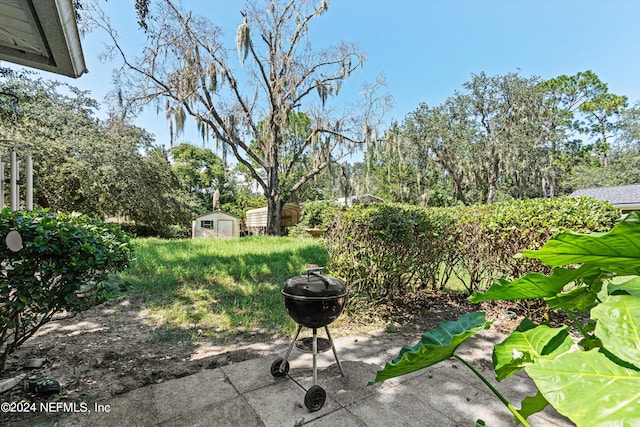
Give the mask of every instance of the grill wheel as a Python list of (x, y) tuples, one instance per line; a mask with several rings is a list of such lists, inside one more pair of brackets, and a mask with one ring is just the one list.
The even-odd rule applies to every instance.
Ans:
[(325, 402), (326, 398), (326, 393), (324, 389), (318, 385), (314, 385), (306, 392), (304, 401), (305, 405), (310, 412), (315, 412), (322, 408)]
[(272, 364), (270, 369), (271, 375), (275, 378), (282, 378), (286, 376), (288, 374), (289, 370), (289, 363), (287, 360), (282, 373), (280, 370), (283, 360), (284, 359), (280, 358), (275, 360)]

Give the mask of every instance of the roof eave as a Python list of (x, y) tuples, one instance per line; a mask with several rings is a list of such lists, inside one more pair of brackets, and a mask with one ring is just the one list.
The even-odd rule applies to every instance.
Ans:
[[(72, 0), (22, 0), (22, 7), (29, 10), (33, 18), (32, 31), (39, 34), (46, 49), (46, 54), (33, 53), (18, 47), (14, 49), (3, 45), (0, 49), (0, 59), (22, 65), (74, 78), (79, 77), (87, 71), (75, 17)], [(11, 18), (1, 17), (7, 20)]]

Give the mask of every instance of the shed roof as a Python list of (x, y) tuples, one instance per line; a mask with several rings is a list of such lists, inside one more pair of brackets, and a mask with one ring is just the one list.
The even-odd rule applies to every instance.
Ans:
[(607, 201), (619, 208), (630, 210), (640, 209), (640, 184), (633, 184), (629, 185), (591, 188), (577, 190), (570, 194), (570, 197), (576, 197), (585, 196)]
[[(297, 205), (293, 204), (285, 204), (282, 208), (282, 215), (293, 215), (301, 212), (301, 207)], [(246, 212), (248, 215), (253, 214), (257, 214), (265, 212), (265, 214), (268, 210), (268, 207), (262, 207), (260, 208), (249, 210)]]
[(238, 219), (240, 219), (241, 218), (237, 216), (223, 211), (221, 210), (215, 210), (203, 214), (196, 217), (196, 220), (202, 218), (215, 214), (221, 214), (232, 217)]

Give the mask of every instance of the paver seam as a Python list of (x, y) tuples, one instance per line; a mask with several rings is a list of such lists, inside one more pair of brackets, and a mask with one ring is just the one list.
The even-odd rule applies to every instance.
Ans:
[[(251, 410), (256, 419), (259, 420), (262, 425), (266, 427), (266, 424), (255, 410), (246, 397), (244, 393), (241, 393), (231, 379), (227, 374), (223, 368), (219, 367), (215, 369), (220, 369), (224, 376), (224, 381), (230, 384), (236, 392), (244, 402)], [(269, 384), (254, 390), (247, 391), (250, 392), (264, 388), (269, 386), (272, 384)], [(211, 407), (216, 404), (212, 404)]]

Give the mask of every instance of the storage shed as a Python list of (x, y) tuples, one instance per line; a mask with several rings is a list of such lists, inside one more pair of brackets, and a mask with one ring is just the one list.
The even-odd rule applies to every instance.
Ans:
[(215, 211), (205, 214), (196, 218), (192, 223), (192, 237), (216, 237), (221, 238), (240, 237), (240, 218), (237, 217), (216, 209)]
[[(263, 234), (266, 232), (268, 207), (266, 207), (250, 210), (246, 212), (246, 223), (247, 231), (252, 234)], [(300, 220), (302, 210), (300, 206), (293, 204), (285, 204), (282, 209), (281, 218), (281, 233), (284, 234), (285, 228), (297, 225)]]

